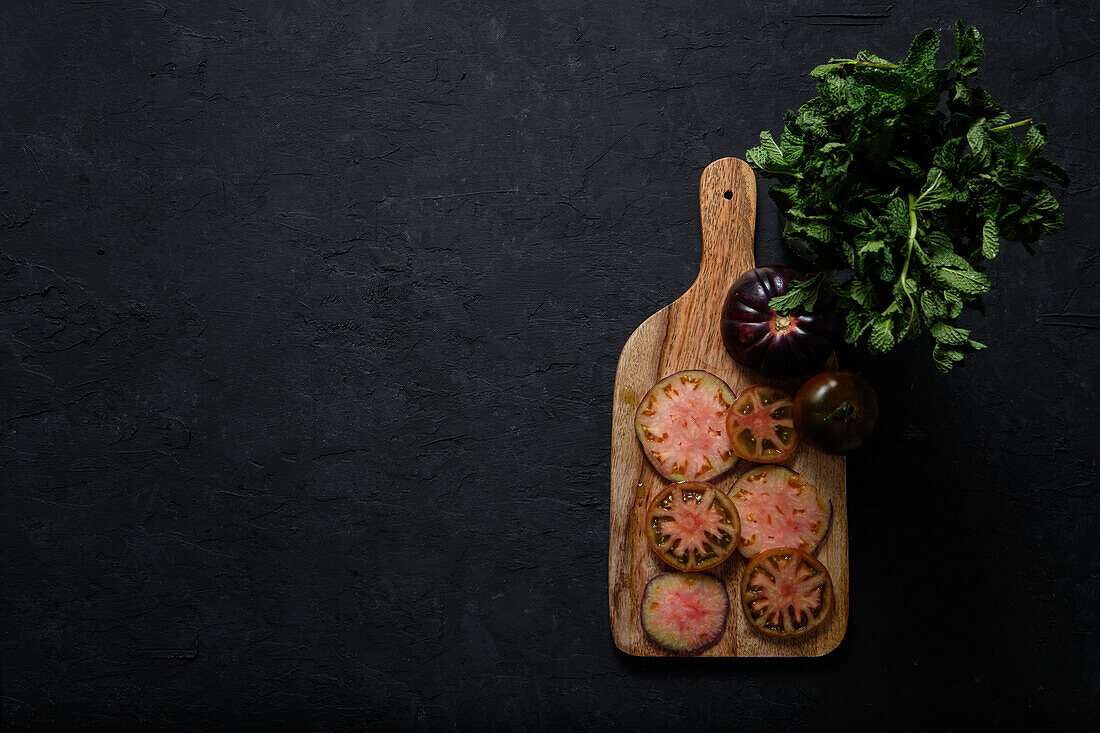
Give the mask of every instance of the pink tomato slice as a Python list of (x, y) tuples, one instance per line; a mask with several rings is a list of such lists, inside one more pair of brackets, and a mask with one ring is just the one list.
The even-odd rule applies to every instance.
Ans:
[(641, 622), (644, 630), (652, 641), (670, 651), (686, 653), (698, 653), (715, 644), (724, 633), (729, 609), (729, 599), (723, 582), (707, 574), (674, 572), (655, 576), (646, 586), (641, 603)]
[(713, 374), (698, 369), (672, 374), (659, 381), (640, 402), (635, 422), (637, 436), (649, 461), (662, 476), (673, 481), (706, 481), (730, 469), (737, 460), (726, 434), (726, 414), (735, 396), (727, 384)]
[(741, 524), (740, 551), (748, 560), (765, 550), (777, 547), (792, 547), (813, 555), (824, 540), (831, 522), (831, 505), (822, 498), (816, 487), (785, 466), (768, 465), (754, 467), (741, 476), (730, 490), (729, 494), (737, 509)]

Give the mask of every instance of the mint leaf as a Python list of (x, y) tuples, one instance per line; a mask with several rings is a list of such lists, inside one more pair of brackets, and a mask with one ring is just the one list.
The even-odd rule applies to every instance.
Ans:
[(933, 272), (933, 277), (943, 285), (964, 294), (971, 295), (979, 295), (987, 292), (992, 286), (987, 275), (970, 270), (964, 270), (947, 267), (938, 267)]
[(933, 348), (933, 360), (940, 371), (945, 373), (951, 371), (955, 364), (961, 362), (964, 358), (964, 353), (960, 350), (942, 346), (940, 343), (936, 343)]
[(928, 290), (924, 290), (921, 294), (920, 299), (920, 306), (925, 316), (929, 319), (939, 319), (945, 317), (949, 311), (946, 302), (940, 295)]
[(858, 304), (865, 308), (870, 308), (874, 302), (874, 287), (872, 283), (857, 277), (853, 277), (848, 288), (849, 297)]
[(787, 127), (781, 135), (780, 146), (781, 154), (785, 162), (789, 165), (793, 165), (797, 163), (802, 154), (805, 143), (804, 139)]
[(990, 136), (986, 119), (982, 118), (973, 123), (968, 131), (966, 136), (974, 158), (982, 165), (987, 165), (991, 159), (992, 154), (991, 147), (992, 142)]
[(786, 162), (783, 154), (780, 148), (775, 142), (769, 131), (763, 131), (760, 135), (760, 147), (763, 151), (769, 164), (776, 166), (783, 166)]
[(913, 206), (914, 210), (932, 210), (939, 209), (951, 203), (955, 200), (954, 188), (951, 182), (942, 169), (932, 167), (929, 171), (924, 185), (914, 201)]
[(1068, 175), (1064, 168), (1057, 164), (1044, 158), (1032, 158), (1029, 162), (1035, 174), (1044, 176), (1058, 183), (1060, 186), (1067, 187), (1070, 182)]
[(845, 341), (850, 344), (857, 344), (861, 338), (873, 324), (874, 320), (863, 313), (852, 311), (847, 314), (846, 319)]
[(804, 290), (798, 289), (794, 289), (781, 296), (776, 296), (769, 301), (769, 306), (782, 316), (803, 306), (808, 298), (807, 294)]
[(1031, 209), (1046, 212), (1057, 212), (1059, 208), (1059, 204), (1049, 189), (1045, 188), (1040, 191), (1031, 204)]
[(958, 328), (941, 321), (936, 321), (930, 325), (929, 330), (933, 338), (940, 343), (952, 346), (958, 346), (968, 343), (969, 331), (965, 329)]
[(962, 297), (957, 293), (953, 291), (945, 291), (943, 295), (947, 310), (947, 317), (952, 319), (956, 318), (960, 315), (964, 305)]
[(906, 58), (901, 62), (900, 66), (908, 68), (926, 70), (934, 68), (936, 55), (940, 44), (938, 35), (930, 28), (921, 31), (911, 44)]
[(1025, 158), (1029, 157), (1042, 150), (1046, 145), (1048, 141), (1048, 135), (1046, 127), (1042, 123), (1031, 126), (1026, 135), (1021, 150), (1021, 156)]
[(781, 296), (776, 296), (769, 301), (769, 306), (781, 314), (786, 314), (800, 308), (812, 313), (821, 294), (821, 289), (827, 285), (828, 281), (826, 273), (819, 273), (805, 280), (792, 280), (789, 285), (788, 292)]
[(999, 240), (999, 231), (996, 224), (993, 220), (987, 220), (983, 226), (982, 235), (982, 244), (981, 248), (982, 256), (988, 259), (995, 258), (998, 254), (1000, 245)]
[(940, 248), (932, 249), (929, 259), (930, 264), (938, 269), (943, 267), (954, 268), (966, 272), (973, 270), (968, 260), (952, 250)]
[(746, 151), (746, 159), (753, 167), (763, 172), (769, 171), (766, 151), (761, 147), (755, 147)]
[(887, 316), (880, 316), (875, 321), (869, 337), (869, 345), (872, 350), (879, 353), (884, 353), (892, 349), (896, 342), (896, 340), (893, 330), (893, 322), (891, 318)]
[(984, 40), (975, 27), (964, 28), (961, 21), (956, 21), (954, 35), (956, 50), (958, 57), (954, 64), (954, 68), (960, 76), (969, 76), (978, 70), (978, 62), (984, 55)]

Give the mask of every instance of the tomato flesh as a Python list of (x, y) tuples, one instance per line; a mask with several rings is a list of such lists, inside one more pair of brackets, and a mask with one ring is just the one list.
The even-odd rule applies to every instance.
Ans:
[(665, 573), (650, 580), (645, 589), (641, 602), (641, 622), (644, 630), (652, 641), (670, 651), (686, 653), (697, 653), (715, 644), (724, 633), (729, 609), (729, 598), (723, 583), (710, 575), (691, 573)]
[(743, 608), (750, 623), (765, 634), (785, 638), (800, 636), (811, 632), (823, 624), (832, 609), (834, 597), (832, 582), (826, 567), (813, 556), (792, 548), (774, 548), (761, 553), (748, 564), (743, 572), (741, 586)]
[(706, 482), (687, 482), (675, 484), (664, 489), (655, 497), (648, 507), (645, 524), (647, 541), (663, 561), (681, 571), (700, 571), (716, 566), (729, 557), (739, 547), (740, 523), (736, 508), (727, 495)]
[(831, 505), (823, 499), (815, 486), (803, 480), (799, 474), (784, 466), (767, 465), (755, 467), (742, 475), (730, 490), (730, 495), (737, 509), (741, 524), (740, 552), (749, 560), (760, 552), (777, 547), (792, 547), (810, 554), (815, 553), (827, 534), (831, 519)]
[(799, 435), (795, 427), (792, 414), (792, 401), (790, 395), (781, 389), (765, 385), (754, 385), (744, 390), (731, 407), (727, 414), (726, 427), (734, 453), (743, 459), (759, 463), (773, 463), (783, 461), (793, 453), (799, 443)]
[(675, 373), (659, 381), (640, 402), (635, 421), (636, 432), (648, 460), (662, 476), (673, 481), (706, 481), (719, 475), (733, 466), (737, 459), (730, 447), (726, 432), (725, 416), (734, 398), (733, 392), (721, 379), (705, 371), (692, 370)]

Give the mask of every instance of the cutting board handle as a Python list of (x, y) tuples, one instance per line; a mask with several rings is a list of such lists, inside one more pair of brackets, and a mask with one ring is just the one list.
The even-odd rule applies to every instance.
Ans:
[(747, 163), (737, 158), (727, 157), (713, 162), (704, 170), (700, 182), (700, 203), (703, 251), (699, 275), (691, 289), (701, 288), (713, 294), (719, 293), (722, 298), (731, 283), (743, 272), (756, 266), (753, 251), (756, 204), (756, 183), (754, 173)]
[(754, 173), (744, 161), (734, 158), (723, 158), (712, 163), (703, 171), (700, 184), (700, 201), (703, 251), (697, 279), (685, 293), (667, 308), (666, 341), (659, 347), (658, 378), (682, 369), (721, 369), (713, 360), (713, 354), (723, 353), (719, 324), (721, 306), (731, 285), (743, 272), (754, 267), (753, 242), (755, 226), (756, 187)]

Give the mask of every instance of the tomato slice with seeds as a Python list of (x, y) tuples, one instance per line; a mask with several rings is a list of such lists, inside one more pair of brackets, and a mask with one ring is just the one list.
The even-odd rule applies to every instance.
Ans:
[(815, 554), (827, 534), (831, 520), (831, 505), (820, 494), (814, 485), (806, 481), (796, 472), (784, 466), (767, 465), (754, 467), (740, 477), (728, 493), (737, 508), (741, 524), (740, 552), (749, 560), (762, 551), (777, 547), (792, 547), (811, 554)]
[(798, 637), (810, 633), (822, 625), (829, 615), (834, 605), (834, 593), (831, 578), (826, 568), (817, 558), (792, 548), (774, 548), (758, 554), (744, 569), (741, 581), (741, 600), (747, 619), (756, 629), (770, 636), (784, 638)]
[(714, 567), (728, 558), (739, 547), (740, 523), (736, 508), (727, 495), (707, 482), (686, 482), (668, 486), (657, 495), (649, 505), (645, 518), (646, 537), (651, 547), (664, 562), (681, 571), (699, 571)]
[(673, 481), (705, 481), (724, 473), (736, 463), (737, 458), (731, 449), (726, 434), (725, 417), (735, 395), (728, 385), (716, 376), (700, 369), (676, 372), (657, 382), (640, 402), (635, 421), (636, 432), (648, 460), (662, 476)]
[(754, 385), (745, 389), (733, 404), (727, 414), (727, 431), (734, 453), (742, 459), (759, 463), (775, 463), (787, 459), (799, 445), (799, 435), (794, 426), (791, 396), (782, 389), (765, 385)]
[(724, 635), (729, 609), (729, 598), (723, 583), (710, 575), (699, 573), (672, 573), (655, 576), (646, 586), (641, 601), (640, 618), (643, 629), (652, 641), (670, 651), (685, 653), (698, 653), (715, 644)]

